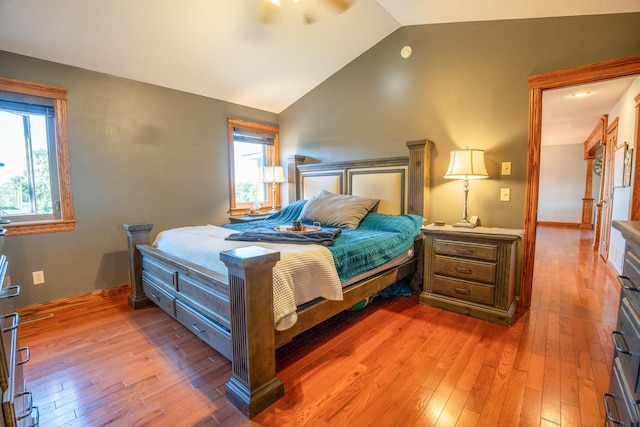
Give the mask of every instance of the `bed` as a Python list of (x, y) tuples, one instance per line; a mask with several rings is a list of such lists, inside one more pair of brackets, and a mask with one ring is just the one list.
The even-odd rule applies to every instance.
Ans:
[[(301, 333), (404, 278), (416, 290), (422, 281), (423, 241), (421, 233), (414, 239), (408, 258), (390, 257), (392, 262), (379, 268), (372, 274), (353, 274), (342, 289), (341, 298), (314, 298), (295, 307), (294, 321), (279, 328), (274, 318), (274, 269), (281, 258), (287, 257), (287, 252), (261, 243), (235, 242), (231, 249), (221, 250), (220, 259), (226, 268), (226, 276), (213, 267), (206, 267), (187, 256), (171, 254), (150, 244), (151, 224), (122, 224), (127, 236), (131, 287), (128, 303), (135, 309), (154, 303), (160, 307), (232, 362), (232, 375), (226, 386), (226, 398), (248, 417), (254, 416), (284, 395), (284, 387), (276, 372), (275, 350)], [(378, 199), (377, 212), (380, 216), (408, 214), (426, 217), (428, 213), (430, 154), (433, 143), (425, 140), (407, 142), (410, 156), (347, 162), (304, 164), (305, 157), (293, 155), (288, 164), (290, 183), (290, 200), (309, 200), (323, 190), (340, 195), (356, 195)], [(268, 228), (285, 219), (276, 216), (267, 221)], [(243, 226), (226, 229), (229, 233), (243, 233)], [(284, 208), (282, 213), (295, 215), (296, 201), (291, 209)], [(376, 215), (366, 215), (366, 223)]]

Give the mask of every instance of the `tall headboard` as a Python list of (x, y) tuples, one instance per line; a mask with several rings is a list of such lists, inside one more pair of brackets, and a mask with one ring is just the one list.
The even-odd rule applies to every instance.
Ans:
[(305, 156), (295, 156), (289, 159), (289, 181), (295, 184), (295, 194), (290, 194), (290, 200), (309, 199), (323, 189), (338, 194), (352, 194), (380, 199), (377, 211), (381, 213), (396, 214), (414, 213), (427, 218), (429, 210), (430, 166), (430, 152), (434, 142), (425, 140), (407, 142), (410, 156), (323, 163), (304, 164)]

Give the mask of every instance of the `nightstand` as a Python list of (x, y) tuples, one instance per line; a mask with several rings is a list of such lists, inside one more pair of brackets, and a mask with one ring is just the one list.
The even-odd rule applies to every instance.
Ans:
[(234, 216), (230, 216), (228, 221), (232, 224), (237, 223), (244, 223), (264, 219), (270, 216), (270, 214), (266, 214), (262, 215), (252, 215)]
[(436, 226), (430, 225), (421, 230), (425, 236), (423, 291), (420, 296), (421, 303), (509, 326), (513, 323), (517, 302), (515, 294), (516, 283), (518, 242), (524, 234), (523, 230), (502, 229), (479, 227), (472, 229), (463, 229), (450, 226)]

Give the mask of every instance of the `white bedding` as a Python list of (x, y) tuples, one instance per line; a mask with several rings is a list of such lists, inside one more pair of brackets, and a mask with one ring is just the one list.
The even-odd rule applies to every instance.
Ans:
[(280, 260), (273, 269), (274, 293), (274, 322), (277, 330), (286, 330), (297, 322), (296, 306), (320, 297), (330, 300), (343, 300), (342, 289), (331, 253), (327, 248), (319, 245), (302, 245), (256, 242), (228, 241), (223, 239), (228, 235), (238, 231), (209, 225), (178, 228), (160, 232), (153, 245), (163, 251), (197, 264), (226, 276), (229, 272), (219, 256), (220, 251), (253, 245), (275, 250), (280, 252)]

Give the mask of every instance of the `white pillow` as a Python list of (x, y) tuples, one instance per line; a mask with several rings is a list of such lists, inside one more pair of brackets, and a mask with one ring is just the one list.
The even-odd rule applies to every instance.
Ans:
[(306, 203), (301, 212), (299, 219), (315, 222), (319, 222), (325, 225), (334, 226), (342, 228), (353, 229), (357, 228), (363, 217), (377, 204), (379, 200), (360, 196), (334, 194), (323, 189)]

